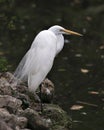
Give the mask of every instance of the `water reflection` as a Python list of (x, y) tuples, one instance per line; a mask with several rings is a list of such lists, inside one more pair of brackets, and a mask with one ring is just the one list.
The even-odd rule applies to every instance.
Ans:
[[(53, 0), (51, 1), (46, 0), (44, 1), (34, 1), (34, 0), (22, 2), (20, 0), (16, 1), (17, 0), (8, 1), (8, 5), (5, 0), (0, 1), (1, 6), (0, 11), (1, 9), (0, 17), (1, 21), (0, 32), (1, 39), (0, 40), (0, 55), (6, 58), (9, 64), (9, 71), (11, 68), (12, 72), (16, 66), (25, 53), (29, 48), (35, 36), (40, 30), (45, 29), (51, 26), (51, 25), (58, 24), (69, 29), (84, 33), (84, 37), (79, 38), (74, 36), (65, 36), (65, 45), (63, 51), (56, 57), (54, 65), (51, 71), (48, 76), (55, 84), (56, 88), (56, 96), (54, 102), (62, 106), (68, 113), (72, 115), (73, 123), (74, 121), (73, 129), (78, 130), (102, 130), (104, 126), (104, 105), (103, 107), (104, 99), (104, 92), (104, 78), (103, 80), (104, 74), (104, 37), (103, 33), (104, 29), (103, 30), (104, 24), (104, 13), (102, 12), (97, 14), (93, 14), (93, 12), (88, 12), (89, 8), (93, 7), (93, 2), (88, 0), (84, 1), (77, 0), (71, 1), (66, 0), (66, 1)], [(78, 110), (73, 110), (69, 109), (74, 105), (84, 106), (83, 108)], [(99, 2), (95, 1), (98, 5), (103, 4), (103, 0)], [(89, 92), (98, 92), (98, 94), (89, 94)], [(92, 105), (97, 105), (97, 107)]]

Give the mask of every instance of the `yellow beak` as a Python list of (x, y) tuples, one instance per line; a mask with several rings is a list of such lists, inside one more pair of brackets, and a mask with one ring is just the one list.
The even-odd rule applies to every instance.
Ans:
[(70, 35), (84, 36), (81, 34), (70, 30), (64, 29), (62, 30), (62, 31)]

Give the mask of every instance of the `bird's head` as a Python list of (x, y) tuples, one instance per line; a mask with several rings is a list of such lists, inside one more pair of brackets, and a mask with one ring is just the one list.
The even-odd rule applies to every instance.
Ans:
[(63, 34), (71, 35), (84, 36), (82, 34), (69, 30), (62, 27), (58, 25), (56, 25), (49, 28), (49, 30), (50, 30), (56, 34), (56, 35)]

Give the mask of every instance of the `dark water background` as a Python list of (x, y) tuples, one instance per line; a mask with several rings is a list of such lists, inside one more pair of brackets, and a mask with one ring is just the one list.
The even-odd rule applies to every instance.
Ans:
[[(72, 117), (73, 121), (73, 130), (104, 130), (104, 1), (102, 0), (51, 0), (53, 1), (45, 0), (30, 0), (32, 1), (27, 0), (23, 1), (19, 0), (0, 0), (0, 70), (5, 71), (9, 70), (14, 71), (20, 60), (29, 48), (34, 38), (39, 31), (46, 29), (53, 25), (57, 24), (69, 29), (70, 29), (81, 33), (85, 35), (83, 37), (71, 36), (65, 36), (65, 45), (63, 51), (56, 57), (54, 65), (51, 71), (48, 76), (54, 83), (56, 87), (55, 89), (56, 91), (55, 95), (54, 102), (60, 105)], [(84, 107), (81, 110), (80, 107)], [(74, 110), (70, 109), (73, 108)]]

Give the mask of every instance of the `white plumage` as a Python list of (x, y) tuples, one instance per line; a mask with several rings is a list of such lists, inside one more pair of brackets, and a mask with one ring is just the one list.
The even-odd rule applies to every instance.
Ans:
[(67, 30), (60, 26), (56, 25), (54, 26), (53, 26), (47, 30), (42, 31), (37, 35), (32, 44), (30, 48), (26, 54), (21, 61), (14, 74), (15, 77), (19, 80), (23, 80), (28, 81), (28, 85), (29, 91), (30, 91), (34, 92), (45, 78), (51, 69), (54, 61), (55, 56), (61, 51), (64, 45), (64, 38), (62, 34), (72, 34), (81, 36), (81, 34), (68, 30)]

